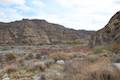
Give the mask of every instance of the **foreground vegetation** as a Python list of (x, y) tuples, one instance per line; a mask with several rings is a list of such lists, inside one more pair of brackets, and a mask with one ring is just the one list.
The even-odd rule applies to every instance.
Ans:
[[(50, 51), (49, 49), (38, 49), (40, 48), (35, 49), (33, 48), (29, 48), (30, 52), (29, 53), (28, 48), (25, 49), (27, 49), (26, 53), (15, 53), (8, 51), (9, 52), (2, 54), (1, 52), (0, 57), (0, 80), (119, 80), (120, 78), (120, 73), (119, 68), (112, 64), (114, 60), (112, 59), (110, 51), (105, 50), (102, 48), (97, 48), (92, 51), (93, 50), (88, 50), (87, 48), (83, 48), (79, 47), (71, 48), (67, 50), (67, 48), (62, 49), (58, 49), (55, 47), (54, 51)], [(84, 50), (86, 51), (83, 51)]]

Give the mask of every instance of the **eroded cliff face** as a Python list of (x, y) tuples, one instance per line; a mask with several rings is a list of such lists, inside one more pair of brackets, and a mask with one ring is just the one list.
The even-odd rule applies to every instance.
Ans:
[[(66, 41), (74, 40), (85, 39), (87, 40), (89, 36), (93, 33), (92, 32), (86, 31), (69, 29), (64, 27), (64, 26), (56, 24), (50, 23), (46, 22), (48, 21), (35, 19), (32, 20), (24, 19), (20, 21), (18, 21), (7, 23), (2, 23), (1, 21), (0, 26), (0, 44), (7, 45), (32, 45), (47, 44), (62, 43)], [(80, 33), (85, 32), (82, 34)]]
[(106, 45), (111, 44), (115, 42), (120, 43), (120, 11), (118, 11), (110, 20), (106, 26), (100, 30), (98, 31), (93, 35), (92, 36), (90, 40), (90, 46), (92, 47), (102, 45)]
[[(36, 23), (35, 25), (32, 21), (24, 20), (22, 21), (18, 21), (10, 23), (2, 23), (2, 25), (0, 25), (0, 44), (34, 44), (32, 45), (40, 44), (45, 43), (43, 44), (47, 43), (51, 43), (50, 42), (48, 38), (48, 36), (46, 36), (46, 32), (45, 34), (40, 28), (39, 32), (35, 31), (38, 30), (34, 27), (36, 27)], [(40, 31), (41, 32), (40, 34), (42, 35), (39, 35), (39, 33)]]

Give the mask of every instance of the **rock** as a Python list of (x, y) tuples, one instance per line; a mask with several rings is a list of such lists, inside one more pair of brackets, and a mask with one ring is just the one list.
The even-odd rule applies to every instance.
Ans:
[(115, 43), (113, 42), (117, 42), (117, 44), (120, 43), (120, 11), (118, 11), (110, 20), (107, 25), (103, 28), (95, 32), (95, 34), (91, 37), (89, 45), (92, 47), (103, 45), (109, 45)]
[(15, 44), (20, 45), (36, 45), (45, 44), (49, 44), (64, 43), (66, 41), (72, 41), (84, 39), (88, 40), (88, 36), (89, 38), (90, 36), (93, 32), (94, 31), (77, 30), (65, 28), (64, 26), (57, 24), (50, 23), (44, 20), (40, 20), (34, 19), (32, 20), (24, 19), (20, 21), (16, 21), (8, 23), (4, 23), (0, 22), (0, 44), (7, 45), (17, 45)]
[(65, 64), (65, 61), (63, 60), (57, 60), (56, 63), (59, 64)]
[(120, 63), (113, 63), (114, 67), (115, 65), (120, 71)]
[(41, 60), (45, 60), (48, 59), (48, 55), (42, 55), (41, 58)]
[(45, 80), (43, 75), (39, 74), (40, 75), (35, 75), (33, 78), (33, 80)]
[(5, 76), (2, 77), (2, 80), (10, 80), (10, 79), (7, 73), (3, 75)]

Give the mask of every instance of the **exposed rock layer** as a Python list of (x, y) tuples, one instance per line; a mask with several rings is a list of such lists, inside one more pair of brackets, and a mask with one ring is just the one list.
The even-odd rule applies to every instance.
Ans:
[(113, 16), (112, 17), (106, 26), (100, 30), (99, 30), (91, 37), (90, 42), (90, 46), (92, 47), (96, 46), (103, 45), (113, 44), (115, 42), (119, 43), (120, 41), (120, 11), (119, 11)]
[(64, 26), (56, 24), (50, 23), (46, 22), (48, 21), (35, 19), (32, 20), (24, 19), (20, 21), (18, 21), (7, 23), (2, 23), (1, 21), (0, 26), (0, 44), (17, 45), (34, 45), (45, 44), (62, 43), (65, 41), (75, 40), (84, 39), (88, 39), (93, 32), (92, 31), (76, 30), (65, 28)]

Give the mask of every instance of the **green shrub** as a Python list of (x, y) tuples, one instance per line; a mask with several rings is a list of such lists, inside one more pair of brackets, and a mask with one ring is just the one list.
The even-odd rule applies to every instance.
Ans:
[(104, 47), (97, 47), (93, 49), (93, 53), (96, 54), (103, 53), (105, 49)]
[(84, 43), (79, 40), (72, 40), (70, 41), (65, 41), (64, 44), (68, 44), (73, 45), (82, 44)]

